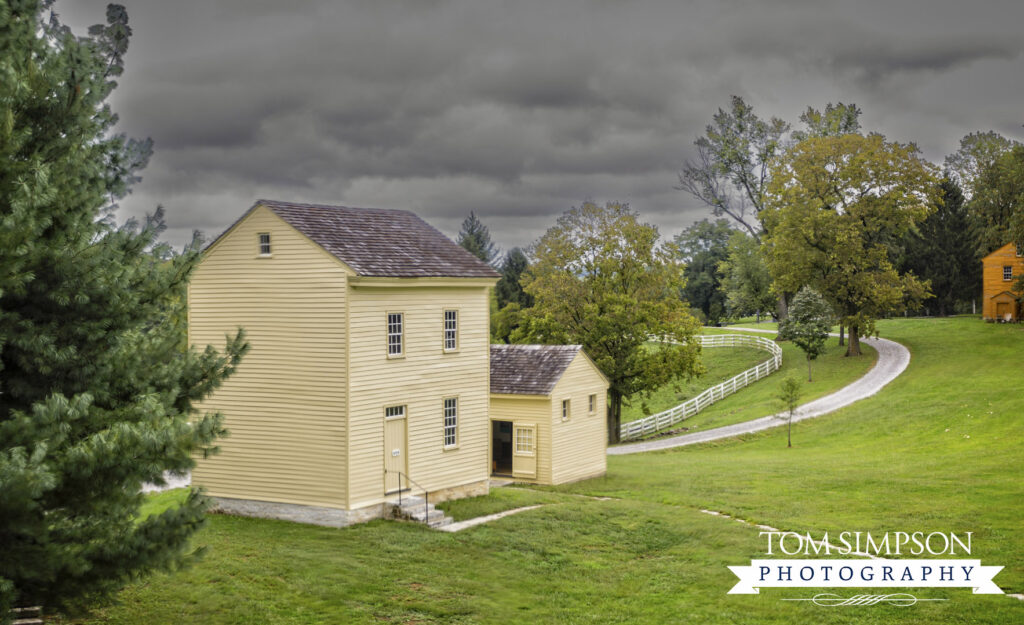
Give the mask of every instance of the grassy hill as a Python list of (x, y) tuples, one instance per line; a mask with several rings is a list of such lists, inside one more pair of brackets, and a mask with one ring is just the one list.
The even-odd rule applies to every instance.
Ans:
[(456, 503), (450, 508), (461, 517), (539, 501), (546, 506), (457, 534), (438, 533), (420, 526), (379, 521), (338, 531), (273, 521), (214, 516), (197, 540), (210, 548), (207, 558), (191, 569), (148, 579), (121, 592), (119, 605), (102, 610), (90, 623), (576, 623), (1024, 623), (1024, 603), (1005, 596), (973, 595), (968, 589), (914, 590), (918, 597), (948, 599), (905, 607), (888, 606), (825, 608), (780, 599), (810, 596), (811, 592), (764, 589), (760, 595), (726, 595), (736, 579), (727, 568), (763, 555), (764, 544), (756, 528), (699, 512), (706, 508), (794, 531), (974, 531), (972, 558), (1007, 567), (994, 580), (1007, 592), (1024, 592), (1022, 441), (1024, 410), (1024, 328), (986, 324), (972, 318), (883, 321), (880, 333), (910, 347), (913, 356), (908, 371), (877, 395), (828, 416), (794, 425), (794, 449), (786, 449), (783, 428), (734, 440), (650, 454), (610, 457), (608, 477), (547, 490), (500, 489), (490, 496)]

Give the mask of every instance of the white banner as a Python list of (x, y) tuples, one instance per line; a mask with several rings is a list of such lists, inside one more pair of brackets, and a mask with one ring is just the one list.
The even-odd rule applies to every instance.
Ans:
[(767, 560), (751, 560), (751, 566), (732, 566), (728, 567), (740, 580), (728, 594), (758, 594), (761, 587), (780, 588), (811, 587), (844, 587), (871, 588), (918, 587), (972, 588), (975, 594), (1004, 594), (992, 580), (1003, 566), (982, 566), (980, 560), (942, 560), (936, 559), (898, 560), (765, 559)]

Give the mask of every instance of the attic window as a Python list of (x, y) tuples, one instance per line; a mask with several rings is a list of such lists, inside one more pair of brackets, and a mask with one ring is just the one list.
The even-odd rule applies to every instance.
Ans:
[(1003, 266), (1003, 280), (1008, 281), (1012, 280), (1013, 276), (1013, 270), (1012, 266)]
[(596, 394), (589, 394), (589, 412), (593, 414), (596, 410)]
[(570, 407), (570, 400), (567, 399), (562, 401), (562, 420), (565, 421), (569, 420), (571, 412)]
[(259, 233), (258, 237), (259, 241), (259, 250), (260, 256), (271, 256), (271, 238), (269, 233)]

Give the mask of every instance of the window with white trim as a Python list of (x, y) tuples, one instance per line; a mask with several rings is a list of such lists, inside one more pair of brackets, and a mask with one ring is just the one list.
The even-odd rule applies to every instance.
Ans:
[(447, 398), (443, 400), (444, 424), (444, 447), (449, 448), (457, 445), (458, 406), (457, 398)]
[(562, 401), (562, 420), (565, 421), (569, 420), (571, 412), (570, 409), (570, 400), (567, 399)]
[(532, 454), (534, 450), (533, 432), (533, 428), (516, 428), (516, 452), (524, 454)]
[(271, 238), (270, 233), (259, 233), (258, 237), (259, 245), (259, 252), (261, 256), (271, 256)]
[(403, 338), (404, 324), (403, 313), (387, 313), (387, 352), (388, 356), (401, 356), (403, 353)]
[(444, 310), (444, 326), (443, 347), (444, 351), (453, 351), (457, 350), (458, 344), (458, 310)]
[(1003, 280), (1008, 281), (1012, 280), (1013, 276), (1013, 270), (1012, 266), (1003, 266)]
[(589, 405), (589, 412), (593, 414), (596, 410), (596, 394), (591, 394), (588, 401)]

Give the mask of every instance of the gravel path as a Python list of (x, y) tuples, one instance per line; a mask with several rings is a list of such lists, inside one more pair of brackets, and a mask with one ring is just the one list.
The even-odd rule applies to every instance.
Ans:
[[(794, 422), (825, 415), (862, 399), (872, 396), (902, 373), (910, 363), (910, 351), (890, 339), (861, 339), (877, 351), (877, 362), (869, 372), (854, 382), (833, 393), (810, 402), (799, 407), (793, 417)], [(608, 455), (620, 455), (667, 449), (711, 441), (764, 430), (785, 425), (784, 413), (704, 431), (667, 438), (615, 446), (608, 449)], [(739, 330), (776, 334), (776, 330), (761, 330), (745, 328), (735, 328)]]

